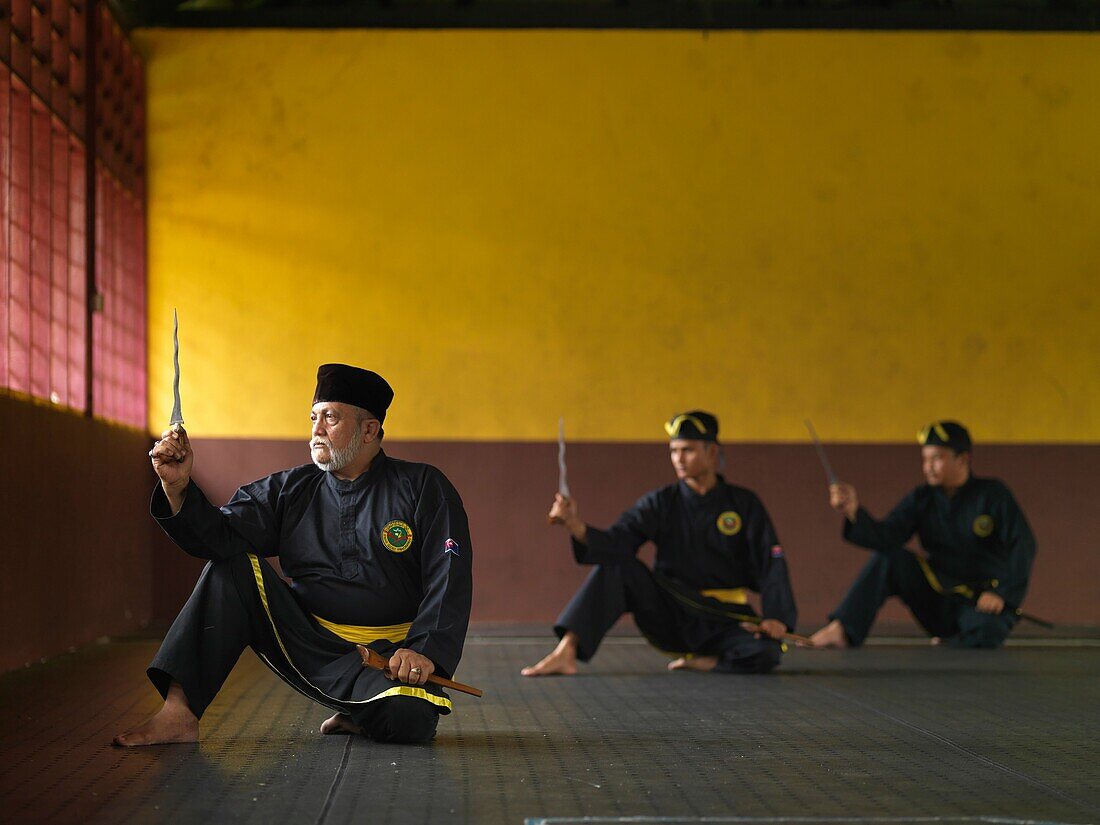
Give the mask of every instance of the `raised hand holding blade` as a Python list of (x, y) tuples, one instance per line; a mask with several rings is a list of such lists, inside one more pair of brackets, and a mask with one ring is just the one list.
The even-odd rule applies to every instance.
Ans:
[(558, 463), (559, 475), (558, 492), (555, 502), (547, 518), (548, 524), (557, 524), (566, 523), (562, 517), (553, 514), (557, 511), (561, 512), (560, 508), (569, 506), (570, 494), (567, 477), (565, 436), (564, 431), (564, 418), (559, 418), (558, 449)]
[(819, 459), (826, 474), (828, 483), (831, 486), (838, 484), (839, 480), (829, 462), (823, 447), (810, 420), (806, 419), (804, 422), (809, 432), (817, 453)]
[(173, 394), (174, 399), (170, 422), (170, 428), (177, 432), (181, 431), (184, 421), (181, 409), (181, 403), (179, 386), (180, 380), (179, 351), (178, 326), (178, 316), (174, 308), (173, 313), (174, 324), (173, 333), (174, 357), (173, 355), (174, 369)]
[(567, 479), (566, 454), (566, 449), (564, 429), (564, 418), (559, 418), (558, 453), (559, 481), (558, 493), (567, 499), (570, 498), (570, 493)]

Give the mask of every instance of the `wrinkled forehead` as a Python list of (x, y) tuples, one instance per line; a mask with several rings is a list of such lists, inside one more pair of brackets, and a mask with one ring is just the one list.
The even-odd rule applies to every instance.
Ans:
[(342, 402), (330, 401), (321, 401), (314, 404), (311, 409), (312, 414), (321, 415), (330, 412), (342, 417), (348, 414), (355, 408), (350, 405)]

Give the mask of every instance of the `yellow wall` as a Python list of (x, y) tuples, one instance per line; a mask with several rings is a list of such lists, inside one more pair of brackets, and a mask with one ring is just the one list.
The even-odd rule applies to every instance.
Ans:
[(314, 370), (322, 361), (343, 360), (379, 370), (398, 391), (387, 432), (397, 439), (551, 439), (561, 414), (576, 439), (658, 440), (667, 414), (692, 405), (717, 411), (727, 440), (797, 440), (809, 415), (827, 440), (910, 440), (926, 419), (954, 416), (970, 424), (979, 441), (1100, 441), (1100, 36), (1063, 34), (634, 32), (146, 31), (138, 37), (149, 64), (150, 429), (161, 430), (171, 405), (171, 308), (181, 311), (184, 412), (192, 433), (206, 436), (305, 437)]

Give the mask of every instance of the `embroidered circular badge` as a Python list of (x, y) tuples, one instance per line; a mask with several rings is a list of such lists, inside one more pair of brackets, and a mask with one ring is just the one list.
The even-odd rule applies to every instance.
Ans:
[(984, 538), (990, 536), (994, 530), (994, 522), (991, 516), (987, 515), (979, 515), (973, 523), (973, 532), (979, 537)]
[(733, 536), (740, 532), (742, 525), (742, 520), (738, 513), (734, 511), (725, 511), (719, 515), (716, 523), (719, 531), (726, 536)]
[(381, 533), (382, 542), (387, 549), (395, 553), (405, 552), (411, 545), (413, 538), (413, 531), (407, 523), (399, 520), (394, 520), (386, 524)]

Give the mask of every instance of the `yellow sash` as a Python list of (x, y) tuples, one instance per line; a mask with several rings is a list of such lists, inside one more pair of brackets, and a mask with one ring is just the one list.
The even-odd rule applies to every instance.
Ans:
[(411, 627), (411, 622), (389, 626), (372, 627), (337, 624), (315, 615), (313, 617), (321, 626), (345, 640), (355, 644), (368, 644), (380, 640), (385, 640), (395, 643), (401, 642), (406, 638)]
[(700, 591), (700, 595), (718, 600), (725, 603), (738, 604), (748, 604), (748, 598), (747, 591), (743, 588), (735, 588), (733, 589), (711, 589)]

